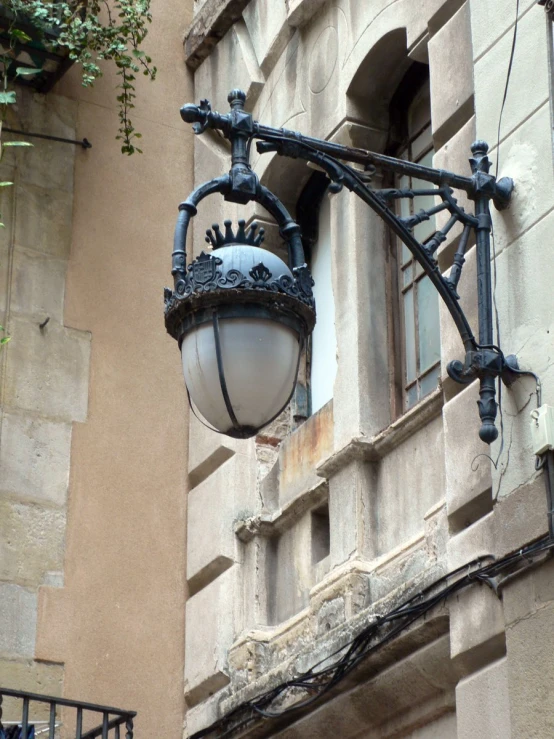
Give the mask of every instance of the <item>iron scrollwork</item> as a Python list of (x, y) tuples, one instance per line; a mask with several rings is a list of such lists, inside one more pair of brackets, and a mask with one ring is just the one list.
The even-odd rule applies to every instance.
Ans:
[[(468, 177), (375, 153), (309, 137), (293, 131), (265, 126), (244, 111), (245, 93), (234, 89), (229, 95), (231, 113), (224, 115), (214, 112), (205, 100), (200, 106), (186, 105), (180, 110), (183, 121), (195, 124), (195, 134), (210, 128), (218, 130), (232, 142), (231, 171), (224, 186), (218, 185), (226, 200), (241, 203), (256, 199), (276, 217), (283, 235), (287, 237), (295, 286), (275, 286), (268, 280), (260, 282), (274, 289), (295, 291), (295, 296), (306, 302), (313, 284), (303, 257), (299, 229), (275, 196), (260, 185), (250, 167), (248, 159), (250, 143), (255, 138), (258, 153), (275, 152), (279, 155), (312, 162), (322, 169), (330, 180), (332, 193), (346, 188), (355, 194), (381, 218), (406, 246), (432, 282), (455, 322), (464, 346), (466, 360), (451, 362), (446, 369), (455, 382), (468, 383), (479, 377), (480, 383), (479, 411), (482, 423), (479, 437), (489, 444), (499, 435), (495, 425), (497, 409), (495, 383), (498, 378), (509, 384), (513, 379), (512, 369), (518, 366), (514, 358), (506, 359), (500, 349), (494, 345), (491, 289), (490, 246), (491, 225), (490, 201), (500, 210), (509, 206), (514, 182), (509, 178), (496, 179), (489, 171), (488, 146), (483, 140), (473, 143), (471, 163), (472, 175)], [(457, 289), (472, 231), (476, 237), (477, 251), (479, 330), (477, 340), (461, 306)], [(408, 175), (436, 186), (411, 190), (371, 188), (371, 177), (376, 169), (401, 175)], [(459, 223), (463, 228), (449, 277), (442, 276), (435, 255), (451, 229)], [(440, 203), (408, 217), (398, 217), (393, 204), (398, 199), (412, 199), (424, 195), (433, 195)], [(414, 236), (414, 226), (442, 211), (450, 213), (446, 224), (422, 244)], [(466, 213), (454, 196), (454, 189), (463, 190), (475, 203), (475, 214)], [(259, 281), (248, 287), (260, 288)], [(187, 286), (187, 278), (179, 271)]]
[(213, 292), (219, 290), (231, 290), (235, 289), (250, 290), (262, 290), (274, 293), (281, 293), (297, 299), (310, 308), (316, 308), (312, 290), (313, 280), (307, 271), (297, 269), (297, 275), (296, 279), (284, 274), (272, 279), (273, 275), (264, 264), (260, 263), (250, 270), (249, 275), (244, 275), (240, 270), (233, 268), (224, 272), (220, 268), (223, 262), (214, 254), (202, 252), (188, 267), (185, 277), (178, 281), (173, 292), (166, 289), (165, 297), (166, 311), (170, 312), (180, 300), (188, 298), (195, 293), (200, 294)]
[(550, 19), (554, 21), (554, 0), (538, 0), (538, 4), (544, 6), (545, 10), (545, 11), (548, 15)]

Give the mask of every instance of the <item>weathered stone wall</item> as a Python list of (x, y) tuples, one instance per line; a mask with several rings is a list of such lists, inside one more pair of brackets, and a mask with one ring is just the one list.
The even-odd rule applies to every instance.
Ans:
[[(186, 693), (189, 735), (240, 703), (323, 658), (407, 590), (486, 554), (503, 557), (546, 533), (544, 478), (535, 469), (528, 428), (534, 385), (527, 378), (502, 391), (502, 436), (490, 449), (478, 439), (477, 386), (457, 386), (446, 376), (446, 363), (462, 354), (459, 336), (446, 309), (441, 306), (441, 387), (398, 420), (391, 415), (389, 385), (391, 360), (385, 279), (389, 244), (381, 223), (351, 196), (344, 192), (330, 199), (338, 366), (333, 401), (291, 434), (283, 436), (273, 468), (260, 467), (259, 444), (222, 439), (190, 420), (190, 468), (189, 551), (200, 564), (187, 574), (194, 593), (187, 604)], [(253, 116), (266, 124), (379, 151), (387, 141), (389, 100), (411, 60), (429, 63), (435, 166), (469, 174), (470, 143), (477, 137), (488, 140), (498, 174), (516, 179), (514, 202), (508, 211), (494, 212), (496, 295), (501, 347), (542, 376), (545, 402), (553, 403), (550, 285), (554, 272), (550, 245), (554, 200), (547, 23), (543, 9), (530, 2), (521, 2), (518, 37), (498, 148), (497, 133), (516, 15), (502, 0), (377, 0), (370, 2), (307, 0), (253, 0), (199, 65), (194, 57), (196, 95), (224, 113), (229, 89), (243, 87)], [(503, 602), (487, 587), (468, 589), (406, 638), (395, 658), (383, 659), (356, 688), (278, 734), (282, 737), (334, 736), (492, 737), (551, 736), (554, 711), (538, 708), (543, 693), (529, 694), (541, 671), (550, 691), (552, 677), (538, 633), (552, 634), (547, 566), (506, 585)], [(292, 211), (311, 171), (300, 162), (253, 153), (253, 165), (262, 182), (280, 196)], [(209, 133), (195, 139), (195, 183), (200, 183), (228, 169), (228, 152), (221, 140)], [(199, 250), (204, 229), (213, 222), (237, 217), (238, 208), (213, 198), (203, 204), (195, 221), (194, 249)], [(462, 304), (472, 324), (476, 326), (476, 248), (469, 249), (460, 288)], [(184, 48), (202, 47), (197, 24), (217, 7), (220, 14), (233, 3), (205, 1), (199, 5)], [(441, 270), (448, 271), (461, 232), (454, 228), (438, 253)], [(319, 548), (320, 511), (328, 511), (329, 551)], [(254, 205), (245, 209), (247, 217), (268, 220)], [(218, 537), (206, 537), (206, 515)]]
[[(14, 182), (13, 187), (2, 187), (1, 213), (5, 228), (0, 231), (0, 321), (12, 338), (0, 353), (0, 508), (0, 684), (57, 695), (62, 691), (63, 666), (35, 660), (38, 596), (40, 586), (61, 587), (63, 583), (72, 423), (86, 421), (90, 365), (90, 333), (65, 325), (63, 316), (66, 273), (71, 250), (75, 146), (35, 139), (33, 148), (7, 148), (1, 167), (1, 180)], [(19, 90), (17, 107), (8, 123), (11, 127), (74, 139), (76, 135), (77, 104), (55, 93), (46, 97)], [(21, 138), (14, 134), (3, 133), (4, 141)]]

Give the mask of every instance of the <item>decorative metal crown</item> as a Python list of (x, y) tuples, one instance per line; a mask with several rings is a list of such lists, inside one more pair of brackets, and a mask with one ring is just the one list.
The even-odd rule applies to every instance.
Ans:
[(174, 292), (166, 287), (164, 293), (166, 321), (166, 328), (173, 337), (178, 339), (182, 330), (181, 324), (186, 317), (199, 309), (222, 303), (261, 303), (281, 314), (291, 310), (303, 321), (306, 329), (306, 335), (310, 333), (315, 323), (315, 302), (312, 289), (314, 283), (306, 264), (293, 268), (292, 274), (273, 275), (269, 268), (261, 262), (252, 267), (247, 275), (232, 266), (226, 269), (222, 259), (211, 252), (203, 252), (187, 266), (186, 273), (177, 279)]
[(218, 224), (213, 224), (211, 229), (207, 229), (205, 241), (211, 244), (214, 250), (232, 243), (253, 246), (260, 246), (264, 240), (264, 230), (262, 227), (257, 234), (258, 224), (254, 221), (246, 232), (245, 228), (246, 220), (242, 219), (238, 221), (238, 228), (236, 234), (232, 231), (232, 220), (224, 220), (225, 234), (223, 235)]

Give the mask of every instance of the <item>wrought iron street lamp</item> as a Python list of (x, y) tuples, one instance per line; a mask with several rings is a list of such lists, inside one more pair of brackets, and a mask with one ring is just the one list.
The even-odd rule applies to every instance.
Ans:
[[(480, 378), (479, 412), (482, 423), (479, 435), (486, 444), (497, 439), (495, 385), (499, 377), (508, 385), (515, 379), (516, 357), (506, 357), (494, 343), (490, 260), (491, 200), (499, 211), (509, 206), (514, 181), (490, 175), (487, 143), (479, 140), (472, 145), (471, 178), (301, 135), (297, 132), (263, 126), (244, 110), (245, 93), (233, 89), (228, 98), (232, 110), (226, 116), (213, 111), (208, 101), (182, 107), (181, 116), (199, 135), (209, 128), (222, 132), (231, 142), (231, 171), (198, 187), (181, 206), (175, 234), (172, 268), (174, 289), (165, 291), (165, 317), (167, 330), (179, 343), (188, 395), (204, 419), (217, 431), (239, 438), (248, 438), (276, 417), (287, 405), (294, 390), (302, 347), (315, 324), (315, 306), (312, 291), (313, 282), (304, 258), (300, 229), (278, 198), (259, 182), (249, 163), (250, 142), (257, 139), (257, 150), (312, 162), (325, 171), (335, 193), (345, 186), (375, 211), (406, 246), (432, 282), (452, 316), (464, 346), (465, 362), (451, 361), (446, 369), (451, 379), (466, 385)], [(235, 232), (228, 220), (223, 234), (216, 225), (206, 233), (212, 249), (186, 264), (186, 237), (191, 218), (196, 215), (199, 202), (216, 192), (232, 203), (258, 202), (273, 216), (288, 247), (288, 264), (261, 247), (263, 236), (254, 223), (247, 232), (241, 220)], [(461, 307), (457, 290), (472, 230), (476, 236), (479, 334), (477, 340)], [(375, 169), (412, 176), (431, 184), (426, 190), (371, 189), (371, 176)], [(457, 222), (464, 227), (448, 278), (440, 274), (435, 254)], [(433, 195), (442, 202), (409, 217), (400, 217), (393, 208), (396, 200)], [(450, 214), (445, 226), (422, 244), (415, 238), (413, 228), (442, 210)], [(475, 214), (465, 213), (453, 195), (453, 188), (464, 191), (475, 203)]]

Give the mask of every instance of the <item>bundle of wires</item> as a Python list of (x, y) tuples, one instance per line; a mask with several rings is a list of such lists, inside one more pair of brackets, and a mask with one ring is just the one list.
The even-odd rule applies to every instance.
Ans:
[[(554, 550), (554, 540), (547, 537), (497, 561), (492, 555), (487, 555), (464, 565), (440, 578), (387, 613), (376, 617), (354, 638), (335, 652), (313, 666), (310, 670), (280, 684), (251, 700), (243, 702), (210, 726), (193, 734), (190, 739), (201, 739), (205, 737), (222, 739), (232, 736), (249, 725), (264, 719), (270, 721), (307, 709), (322, 699), (364, 661), (437, 606), (459, 591), (477, 583), (486, 583), (498, 596), (502, 585), (502, 579), (534, 564), (536, 559)], [(485, 560), (492, 560), (490, 564), (482, 565)]]

